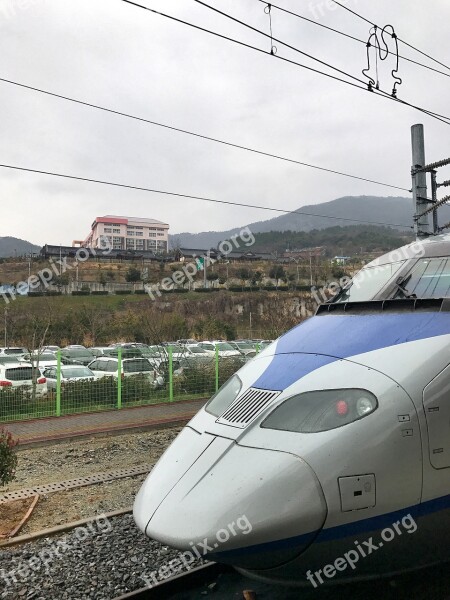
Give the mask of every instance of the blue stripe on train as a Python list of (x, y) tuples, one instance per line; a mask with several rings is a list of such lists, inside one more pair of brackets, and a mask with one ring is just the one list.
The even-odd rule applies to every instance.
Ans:
[(357, 535), (383, 530), (404, 517), (410, 515), (415, 519), (434, 513), (450, 509), (450, 495), (442, 497), (396, 511), (367, 519), (322, 530), (319, 534), (315, 532), (262, 544), (212, 554), (208, 554), (208, 558), (219, 561), (225, 558), (239, 557), (250, 554), (256, 554), (286, 549), (294, 547), (308, 545), (313, 542), (318, 543), (348, 538)]
[(340, 358), (347, 358), (364, 353), (409, 342), (450, 334), (450, 313), (421, 313), (376, 314), (362, 315), (335, 315), (329, 314), (308, 319), (287, 333), (278, 340), (276, 347), (276, 353), (266, 370), (252, 386), (263, 389), (282, 390), (309, 373)]

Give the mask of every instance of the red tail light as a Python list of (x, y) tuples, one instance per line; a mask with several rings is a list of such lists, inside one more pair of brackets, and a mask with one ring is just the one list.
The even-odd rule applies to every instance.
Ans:
[(12, 386), (12, 382), (3, 380), (0, 380), (0, 387), (7, 387)]
[(39, 384), (43, 384), (46, 383), (46, 378), (44, 377), (40, 377), (42, 378), (37, 379), (37, 383)]

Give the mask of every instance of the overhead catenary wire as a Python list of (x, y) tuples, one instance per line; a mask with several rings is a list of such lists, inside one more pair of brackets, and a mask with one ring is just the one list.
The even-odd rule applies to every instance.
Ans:
[(0, 77), (0, 82), (37, 92), (46, 95), (105, 112), (135, 120), (148, 124), (209, 141), (282, 161), (349, 178), (399, 190), (409, 192), (411, 189), (347, 173), (337, 170), (316, 165), (295, 159), (253, 148), (236, 143), (209, 136), (152, 120), (146, 118), (110, 108), (85, 101), (19, 82)]
[[(333, 80), (346, 84), (363, 91), (367, 92), (367, 84), (360, 85), (352, 81), (345, 80), (330, 73), (325, 72), (276, 54), (272, 54), (260, 48), (220, 33), (186, 21), (138, 3), (131, 0), (120, 0), (123, 2), (148, 11), (171, 20), (215, 36), (222, 39), (282, 61), (321, 75)], [(408, 102), (394, 97), (386, 91), (380, 90), (371, 90), (371, 93), (385, 99), (400, 103), (438, 120), (450, 126), (450, 117), (444, 116)], [(350, 77), (354, 76), (346, 75)]]
[(270, 35), (267, 33), (243, 21), (200, 0), (193, 0), (198, 4), (231, 20), (265, 37), (270, 38), (271, 42), (276, 42), (308, 58), (317, 62), (322, 65), (335, 71), (360, 83), (364, 84), (365, 82), (360, 78), (350, 74), (343, 70), (304, 51), (273, 36), (271, 31)]
[[(407, 42), (398, 36), (398, 40), (410, 48), (440, 65), (444, 67), (450, 71), (450, 67), (444, 63), (436, 59), (430, 55), (422, 51), (413, 45)], [(377, 24), (371, 21), (359, 13), (342, 4), (342, 3), (337, 0), (332, 0), (334, 3), (372, 26), (380, 28)]]
[(364, 224), (378, 225), (390, 227), (399, 227), (403, 229), (412, 229), (413, 227), (408, 225), (395, 223), (372, 221), (348, 218), (296, 210), (291, 210), (252, 204), (222, 200), (195, 195), (176, 192), (128, 184), (61, 173), (7, 164), (0, 164), (0, 168), (16, 171), (49, 176), (65, 179), (97, 184), (138, 191), (201, 201), (225, 205), (229, 205), (268, 211), (286, 214), (296, 214), (304, 216), (318, 217), (333, 220), (350, 222)]
[[(285, 13), (307, 22), (357, 42), (365, 46), (367, 45), (367, 41), (340, 30), (314, 20), (275, 4), (271, 3), (271, 7)], [(410, 58), (399, 54), (399, 58), (406, 61), (421, 67), (450, 78), (450, 74)], [(267, 0), (256, 0), (261, 3), (267, 4)], [(394, 55), (397, 54), (387, 49), (388, 54)]]

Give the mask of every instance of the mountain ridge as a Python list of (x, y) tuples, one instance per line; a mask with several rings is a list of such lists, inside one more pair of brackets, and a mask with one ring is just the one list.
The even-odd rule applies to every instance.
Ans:
[[(200, 248), (216, 247), (218, 243), (234, 234), (238, 234), (242, 228), (248, 226), (254, 234), (272, 231), (310, 231), (316, 229), (323, 229), (336, 225), (342, 226), (354, 224), (358, 221), (369, 222), (367, 224), (388, 225), (394, 228), (406, 231), (413, 226), (413, 199), (401, 196), (345, 196), (331, 201), (315, 205), (307, 205), (300, 207), (298, 211), (309, 215), (293, 212), (263, 221), (259, 221), (224, 231), (205, 231), (193, 234), (188, 232), (169, 235), (171, 247)], [(440, 213), (442, 222), (450, 222), (450, 207), (444, 207)], [(346, 221), (341, 218), (354, 219), (354, 221)]]

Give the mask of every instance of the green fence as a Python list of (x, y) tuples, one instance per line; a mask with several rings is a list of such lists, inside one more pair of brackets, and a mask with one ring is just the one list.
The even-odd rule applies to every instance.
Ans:
[[(28, 367), (18, 368), (15, 374), (7, 368), (4, 372), (6, 380), (0, 380), (0, 423), (4, 422), (103, 410), (119, 410), (128, 407), (211, 397), (223, 383), (250, 359), (244, 356), (221, 357), (216, 349), (215, 354), (201, 359), (177, 352), (171, 346), (154, 351), (117, 349), (104, 356), (98, 356), (90, 363), (90, 370), (83, 364), (70, 364), (63, 351), (57, 351), (54, 365), (39, 364), (39, 356), (33, 363), (33, 377), (29, 384), (16, 386)], [(12, 382), (8, 380), (8, 375), (13, 378)]]

